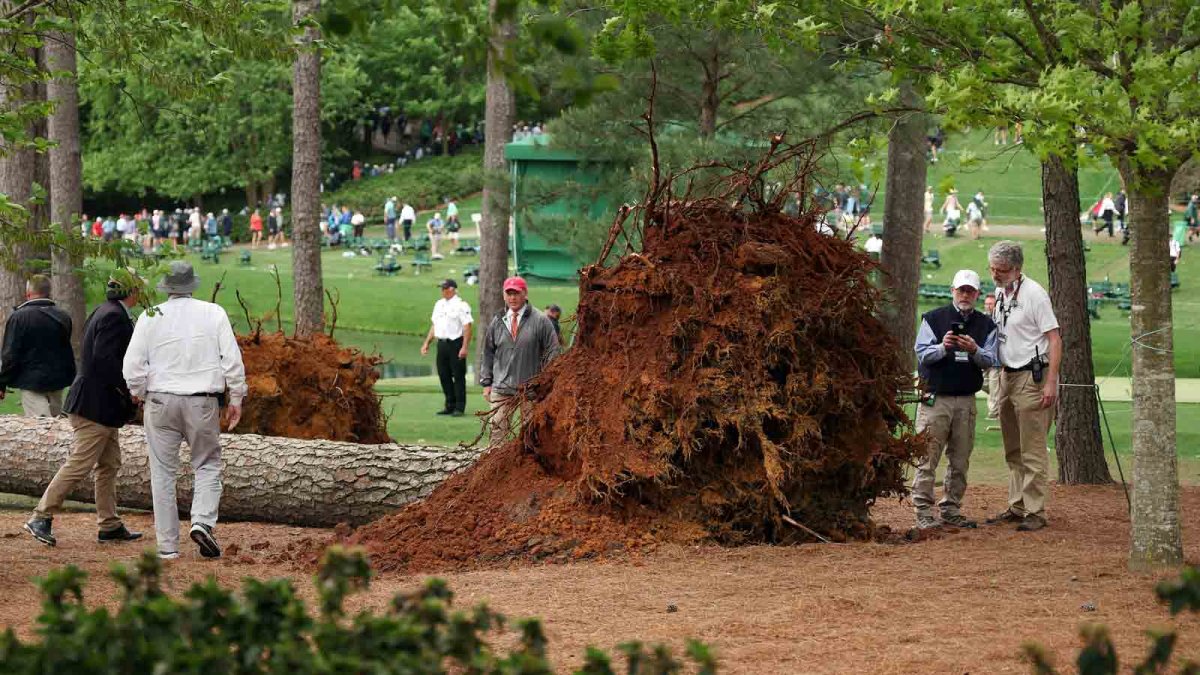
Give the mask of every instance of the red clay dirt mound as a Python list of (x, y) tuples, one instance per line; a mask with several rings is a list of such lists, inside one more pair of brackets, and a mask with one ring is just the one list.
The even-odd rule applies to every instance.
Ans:
[(730, 201), (711, 199), (651, 211), (640, 234), (642, 252), (625, 255), (614, 267), (591, 266), (582, 271), (577, 343), (521, 391), (531, 410), (519, 438), (483, 456), (475, 466), (445, 482), (428, 499), (359, 529), (352, 540), (369, 548), (379, 569), (420, 570), (469, 567), (517, 559), (567, 559), (641, 548), (658, 541), (712, 541), (728, 545), (813, 541), (805, 526), (835, 540), (870, 537), (874, 529), (867, 510), (878, 496), (904, 493), (903, 469), (919, 451), (916, 438), (895, 433), (907, 420), (895, 396), (910, 379), (877, 314), (883, 297), (868, 279), (875, 265), (846, 241), (817, 233), (813, 213), (795, 219), (764, 203), (753, 209), (729, 208)]
[(258, 333), (237, 337), (247, 374), (249, 391), (236, 432), (306, 439), (323, 439), (371, 444), (390, 442), (380, 400), (373, 389), (379, 374), (375, 367), (381, 359), (341, 345), (323, 333), (309, 338), (291, 338), (282, 333)]

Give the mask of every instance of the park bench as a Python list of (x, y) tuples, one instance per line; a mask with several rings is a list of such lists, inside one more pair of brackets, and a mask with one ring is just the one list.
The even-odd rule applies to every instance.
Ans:
[(380, 257), (380, 261), (374, 268), (378, 274), (385, 276), (391, 276), (401, 271), (402, 267), (397, 261), (396, 257), (392, 255), (384, 255)]
[(928, 265), (940, 269), (941, 265), (939, 250), (929, 250), (925, 254), (921, 259), (921, 263), (924, 265)]
[(421, 235), (412, 239), (412, 243), (411, 247), (414, 252), (421, 251), (428, 251), (430, 248), (430, 240), (428, 235)]
[(1089, 282), (1089, 295), (1108, 297), (1113, 293), (1113, 285), (1107, 281)]
[(239, 260), (240, 265), (245, 266), (249, 266), (251, 263), (251, 252), (248, 250), (242, 250)]
[(219, 257), (222, 247), (217, 241), (209, 241), (204, 244), (201, 250), (201, 260), (208, 261), (218, 265), (219, 262)]
[(1102, 299), (1098, 297), (1089, 297), (1087, 300), (1087, 311), (1090, 316), (1095, 319), (1100, 319), (1100, 308), (1102, 303)]
[(419, 275), (422, 269), (427, 269), (432, 271), (433, 266), (430, 254), (426, 251), (419, 251), (414, 254), (414, 258), (411, 264), (414, 268), (414, 273)]
[(478, 254), (479, 250), (479, 240), (475, 238), (462, 238), (454, 253), (458, 255), (471, 255)]

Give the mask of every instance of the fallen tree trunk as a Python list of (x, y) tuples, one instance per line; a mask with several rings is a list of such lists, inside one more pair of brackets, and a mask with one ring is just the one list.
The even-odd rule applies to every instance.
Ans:
[[(429, 493), (448, 476), (474, 462), (480, 451), (474, 450), (389, 444), (371, 445), (250, 435), (223, 434), (224, 486), (220, 511), (221, 519), (265, 521), (310, 526), (332, 526), (342, 522), (359, 524), (373, 520)], [(0, 416), (0, 491), (39, 497), (69, 454), (73, 435), (67, 420)], [(152, 509), (147, 448), (143, 428), (129, 425), (121, 430), (122, 465), (117, 482), (118, 502), (121, 507)], [(183, 444), (178, 500), (182, 514), (190, 510), (192, 483), (189, 448)], [(93, 502), (93, 487), (89, 478), (69, 494), (70, 499)]]

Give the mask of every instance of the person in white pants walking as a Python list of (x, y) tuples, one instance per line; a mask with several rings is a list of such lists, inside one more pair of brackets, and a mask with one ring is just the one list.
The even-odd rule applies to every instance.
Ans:
[(222, 488), (222, 468), (219, 438), (221, 425), (220, 400), (229, 395), (225, 416), (226, 428), (232, 430), (241, 418), (241, 403), (247, 391), (242, 356), (226, 312), (220, 306), (191, 297), (200, 282), (189, 262), (174, 261), (158, 289), (168, 295), (168, 300), (139, 318), (123, 362), (123, 374), (134, 400), (144, 404), (144, 425), (150, 458), (151, 482), (158, 552), (162, 559), (179, 558), (179, 516), (176, 494), (180, 443), (186, 440), (190, 449), (194, 477), (190, 535), (204, 558), (219, 558), (222, 552), (214, 534)]

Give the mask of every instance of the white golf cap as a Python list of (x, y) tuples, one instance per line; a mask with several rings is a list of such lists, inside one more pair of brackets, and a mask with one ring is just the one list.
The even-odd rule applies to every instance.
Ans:
[(981, 283), (979, 275), (975, 272), (971, 270), (959, 270), (955, 275), (953, 279), (952, 288), (956, 289), (968, 286), (976, 290), (981, 289)]

